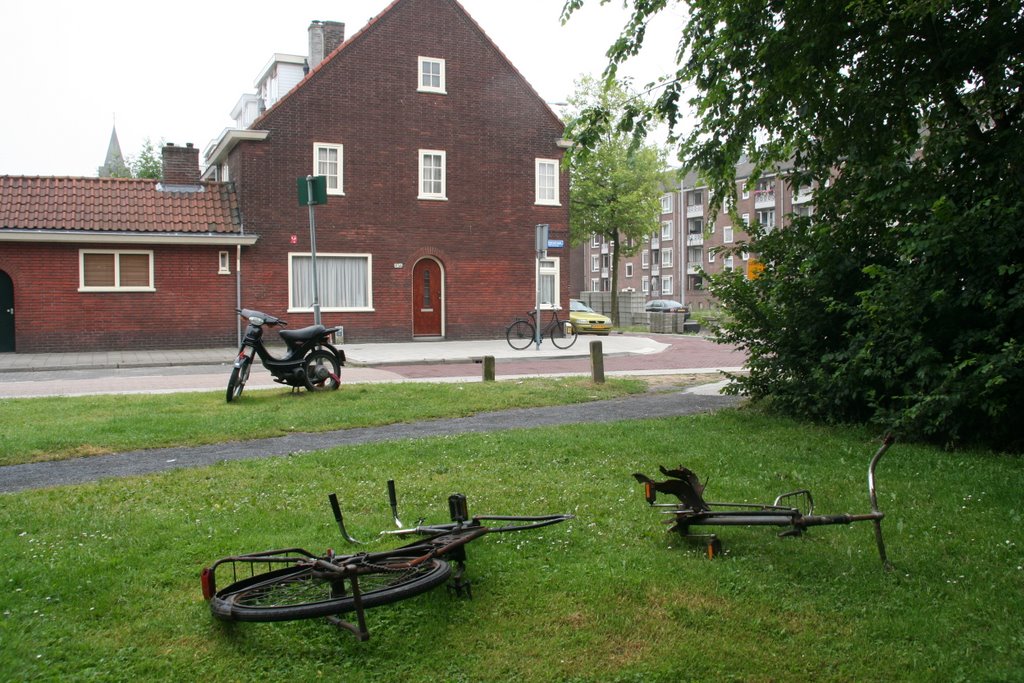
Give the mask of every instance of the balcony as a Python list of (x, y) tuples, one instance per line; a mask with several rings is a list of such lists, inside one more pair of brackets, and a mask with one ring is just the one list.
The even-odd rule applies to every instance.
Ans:
[(697, 204), (693, 205), (688, 205), (686, 208), (686, 214), (687, 218), (698, 217), (702, 217), (704, 214), (704, 208), (702, 204)]
[(691, 233), (687, 235), (687, 246), (703, 246), (704, 242), (704, 236), (702, 232), (697, 233)]
[(800, 187), (793, 197), (793, 204), (803, 204), (812, 200), (813, 196), (813, 190), (809, 187)]
[(755, 209), (770, 208), (774, 208), (776, 204), (775, 190), (755, 190)]
[(651, 238), (651, 249), (654, 250), (660, 249), (660, 241), (659, 237), (656, 236)]
[(699, 273), (700, 264), (691, 262), (687, 264), (687, 268), (686, 271), (688, 275), (698, 275)]

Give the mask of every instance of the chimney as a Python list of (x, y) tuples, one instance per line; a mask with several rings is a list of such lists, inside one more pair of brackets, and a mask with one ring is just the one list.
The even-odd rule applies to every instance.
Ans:
[(308, 62), (309, 68), (313, 68), (338, 47), (344, 40), (345, 26), (344, 22), (314, 20), (309, 27), (309, 51)]
[(187, 143), (185, 147), (180, 147), (168, 142), (162, 149), (162, 180), (165, 185), (200, 185), (199, 150), (191, 143)]

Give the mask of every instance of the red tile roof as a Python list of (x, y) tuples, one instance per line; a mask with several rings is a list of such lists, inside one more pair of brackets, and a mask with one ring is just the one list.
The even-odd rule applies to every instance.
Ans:
[(164, 189), (157, 180), (80, 177), (46, 177), (0, 176), (0, 229), (64, 230), (160, 233), (210, 233), (229, 234), (242, 232), (237, 196), (230, 184), (215, 182), (185, 188), (169, 186)]

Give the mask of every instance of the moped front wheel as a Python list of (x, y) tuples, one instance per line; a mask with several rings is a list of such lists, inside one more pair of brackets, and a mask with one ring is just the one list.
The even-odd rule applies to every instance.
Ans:
[(251, 358), (245, 357), (232, 370), (227, 387), (226, 398), (228, 403), (240, 397), (249, 376), (252, 360)]
[(329, 391), (337, 390), (340, 386), (340, 366), (336, 355), (325, 349), (317, 349), (308, 355), (305, 362), (305, 371), (304, 376), (306, 388), (310, 391)]

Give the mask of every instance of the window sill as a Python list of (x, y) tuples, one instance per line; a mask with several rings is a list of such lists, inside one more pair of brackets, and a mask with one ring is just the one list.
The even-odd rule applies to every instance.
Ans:
[(430, 201), (434, 201), (445, 202), (449, 200), (446, 196), (424, 195), (420, 195), (416, 198), (420, 200)]

